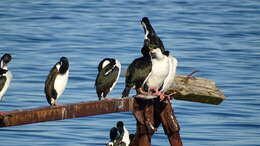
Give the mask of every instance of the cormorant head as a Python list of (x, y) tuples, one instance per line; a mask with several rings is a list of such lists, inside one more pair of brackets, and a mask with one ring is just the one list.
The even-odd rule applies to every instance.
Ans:
[(69, 68), (69, 63), (68, 58), (64, 57), (61, 57), (59, 62), (60, 66), (59, 71), (61, 74), (67, 73), (66, 72)]
[(5, 54), (1, 57), (0, 64), (1, 64), (0, 67), (2, 68), (6, 68), (7, 64), (12, 60), (12, 58), (10, 54), (7, 53)]
[(117, 128), (120, 134), (122, 134), (124, 131), (123, 127), (124, 129), (124, 125), (122, 121), (118, 121), (117, 124)]
[(146, 17), (144, 17), (141, 21), (141, 23), (143, 27), (145, 35), (144, 38), (144, 44), (142, 49), (141, 50), (141, 51), (144, 57), (145, 56), (149, 56), (150, 49), (151, 50), (157, 48), (159, 48), (164, 55), (165, 49), (163, 43), (157, 35), (152, 26), (150, 23), (149, 19)]

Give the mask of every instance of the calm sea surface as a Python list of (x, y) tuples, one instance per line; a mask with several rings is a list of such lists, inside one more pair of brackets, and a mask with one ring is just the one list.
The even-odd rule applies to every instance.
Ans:
[[(216, 81), (217, 86), (224, 92), (228, 98), (219, 106), (175, 100), (174, 107), (176, 115), (181, 127), (181, 136), (185, 146), (253, 146), (260, 145), (260, 13), (260, 0), (223, 0), (209, 1), (199, 0), (185, 1), (181, 0), (173, 1), (155, 1), (151, 0), (143, 1), (95, 1), (73, 0), (61, 1), (29, 0), (25, 1), (11, 0), (1, 0), (0, 5), (0, 55), (7, 52), (12, 54), (14, 60), (8, 65), (14, 77), (5, 98), (0, 104), (0, 111), (8, 111), (18, 109), (34, 108), (48, 105), (43, 91), (44, 87), (44, 82), (49, 71), (62, 55), (69, 58), (71, 66), (68, 86), (59, 101), (60, 104), (97, 100), (94, 88), (94, 83), (97, 72), (97, 64), (105, 57), (113, 57), (121, 60), (123, 71), (134, 58), (141, 56), (140, 49), (143, 44), (144, 33), (140, 23), (141, 18), (145, 16), (149, 17), (156, 31), (163, 41), (165, 46), (179, 61), (178, 74), (187, 74), (194, 70), (202, 70), (195, 76), (204, 77)], [(135, 133), (135, 121), (131, 113), (118, 113), (113, 114), (58, 121), (4, 128), (0, 128), (0, 146), (52, 145), (79, 146), (105, 145), (109, 138), (109, 130), (119, 120), (123, 120), (131, 133)], [(169, 145), (161, 126), (152, 138), (152, 145), (159, 146)], [(118, 84), (109, 96), (119, 98), (124, 86), (124, 72), (122, 72)]]

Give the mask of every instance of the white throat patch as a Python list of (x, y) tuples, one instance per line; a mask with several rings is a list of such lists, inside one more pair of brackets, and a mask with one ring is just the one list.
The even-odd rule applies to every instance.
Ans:
[(165, 58), (166, 56), (161, 52), (160, 48), (157, 48), (155, 49), (151, 51), (150, 50), (150, 55), (154, 55), (154, 58), (152, 56), (152, 59), (158, 59), (160, 60)]
[(4, 65), (3, 60), (0, 62), (0, 67), (3, 69), (8, 70), (7, 65)]
[(57, 66), (56, 67), (58, 71), (59, 71), (59, 70), (61, 66), (59, 63), (55, 65)]

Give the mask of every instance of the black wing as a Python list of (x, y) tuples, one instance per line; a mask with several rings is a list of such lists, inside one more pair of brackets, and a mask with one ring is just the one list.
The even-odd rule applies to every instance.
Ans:
[(57, 95), (57, 93), (54, 88), (54, 83), (56, 76), (57, 78), (58, 72), (58, 71), (56, 67), (56, 63), (53, 68), (51, 70), (45, 82), (45, 92), (48, 103), (51, 104), (51, 98), (52, 98), (56, 99)]
[(119, 73), (119, 68), (115, 66), (113, 67), (112, 67), (108, 65), (98, 73), (95, 83), (96, 89), (97, 94), (99, 98), (101, 98), (101, 94), (103, 93), (103, 97), (107, 97), (106, 96), (110, 91), (110, 89), (116, 81), (117, 78)]
[(7, 79), (6, 76), (1, 76), (0, 74), (0, 92), (2, 90), (5, 84)]
[(117, 138), (118, 134), (118, 131), (116, 127), (112, 127), (114, 128), (111, 128), (110, 133), (110, 140), (113, 141)]
[(135, 59), (129, 66), (126, 72), (125, 87), (125, 88), (122, 94), (122, 97), (128, 97), (130, 90), (135, 86), (136, 89), (141, 88), (144, 81), (151, 71), (152, 67), (152, 65), (150, 57), (142, 57)]

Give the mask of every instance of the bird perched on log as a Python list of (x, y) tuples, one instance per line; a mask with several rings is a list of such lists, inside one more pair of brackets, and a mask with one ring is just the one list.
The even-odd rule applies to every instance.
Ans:
[(11, 60), (12, 59), (11, 55), (6, 53), (7, 54), (5, 54), (1, 57), (0, 64), (0, 100), (2, 100), (4, 95), (6, 92), (9, 86), (12, 79), (12, 74), (8, 69), (7, 65)]
[[(130, 142), (130, 136), (128, 131), (125, 127), (123, 122), (122, 121), (118, 121), (116, 127), (111, 128), (110, 133), (110, 142), (106, 145), (109, 146), (129, 146)], [(132, 135), (131, 136), (132, 138)]]
[(52, 106), (53, 106), (57, 105), (57, 101), (60, 96), (64, 91), (67, 85), (69, 73), (69, 62), (67, 58), (65, 57), (61, 57), (59, 62), (56, 63), (50, 71), (50, 72), (45, 82), (45, 92), (48, 103)]
[(119, 61), (115, 59), (111, 58), (105, 58), (99, 63), (98, 70), (98, 74), (96, 78), (95, 85), (97, 95), (100, 101), (102, 98), (107, 99), (106, 97), (108, 93), (110, 93), (116, 84), (118, 80), (120, 73), (121, 69), (121, 65)]
[(144, 45), (141, 50), (143, 57), (138, 58), (133, 61), (129, 66), (126, 73), (126, 83), (125, 88), (122, 94), (122, 97), (127, 97), (129, 94), (131, 88), (134, 87), (136, 88), (138, 96), (137, 97), (150, 99), (159, 96), (161, 101), (165, 98), (164, 93), (170, 87), (173, 82), (176, 71), (177, 63), (177, 59), (176, 59), (170, 55), (169, 51), (166, 51), (162, 42), (155, 32), (148, 18), (144, 17), (141, 22), (144, 29), (145, 34), (144, 39)]

